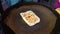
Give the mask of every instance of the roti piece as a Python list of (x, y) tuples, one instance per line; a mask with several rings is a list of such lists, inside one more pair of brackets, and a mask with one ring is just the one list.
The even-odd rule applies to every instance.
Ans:
[(40, 18), (32, 11), (31, 10), (21, 13), (20, 14), (24, 21), (30, 26), (32, 26), (40, 22)]

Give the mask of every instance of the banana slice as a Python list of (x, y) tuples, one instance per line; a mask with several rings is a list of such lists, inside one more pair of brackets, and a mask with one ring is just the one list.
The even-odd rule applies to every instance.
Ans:
[(40, 22), (40, 18), (32, 11), (31, 10), (21, 13), (20, 14), (23, 20), (30, 26), (32, 26)]

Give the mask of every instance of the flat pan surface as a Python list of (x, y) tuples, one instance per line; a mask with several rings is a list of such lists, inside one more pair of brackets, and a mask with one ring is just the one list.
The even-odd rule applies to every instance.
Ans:
[[(15, 7), (12, 11), (11, 9), (11, 12), (7, 18), (5, 20), (6, 24), (17, 34), (50, 34), (51, 30), (54, 28), (56, 21), (56, 17), (52, 12), (52, 11), (45, 7), (41, 5), (26, 5), (22, 6), (16, 9)], [(34, 26), (30, 27), (26, 24), (24, 22), (19, 14), (19, 13), (27, 11), (28, 10), (33, 10), (34, 14), (35, 12), (40, 18), (41, 20), (42, 21)]]

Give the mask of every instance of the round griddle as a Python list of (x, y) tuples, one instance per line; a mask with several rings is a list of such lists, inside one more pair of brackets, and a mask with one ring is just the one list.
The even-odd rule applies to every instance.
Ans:
[[(40, 4), (34, 3), (29, 3), (31, 4), (27, 3), (26, 4), (22, 4), (17, 8), (12, 8), (14, 9), (10, 10), (10, 13), (5, 20), (5, 23), (17, 34), (50, 34), (50, 33), (54, 27), (56, 22), (56, 18), (55, 14), (53, 14), (51, 9), (50, 9), (46, 6)], [(24, 21), (20, 15), (21, 12), (25, 12), (29, 10), (32, 10), (40, 19), (41, 21), (37, 24), (33, 26), (28, 26)]]

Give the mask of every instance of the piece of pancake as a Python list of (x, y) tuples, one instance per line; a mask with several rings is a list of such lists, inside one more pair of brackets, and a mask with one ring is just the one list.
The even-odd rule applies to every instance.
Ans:
[(20, 13), (21, 16), (24, 21), (30, 26), (32, 26), (40, 22), (40, 18), (32, 11), (31, 10), (24, 12)]

